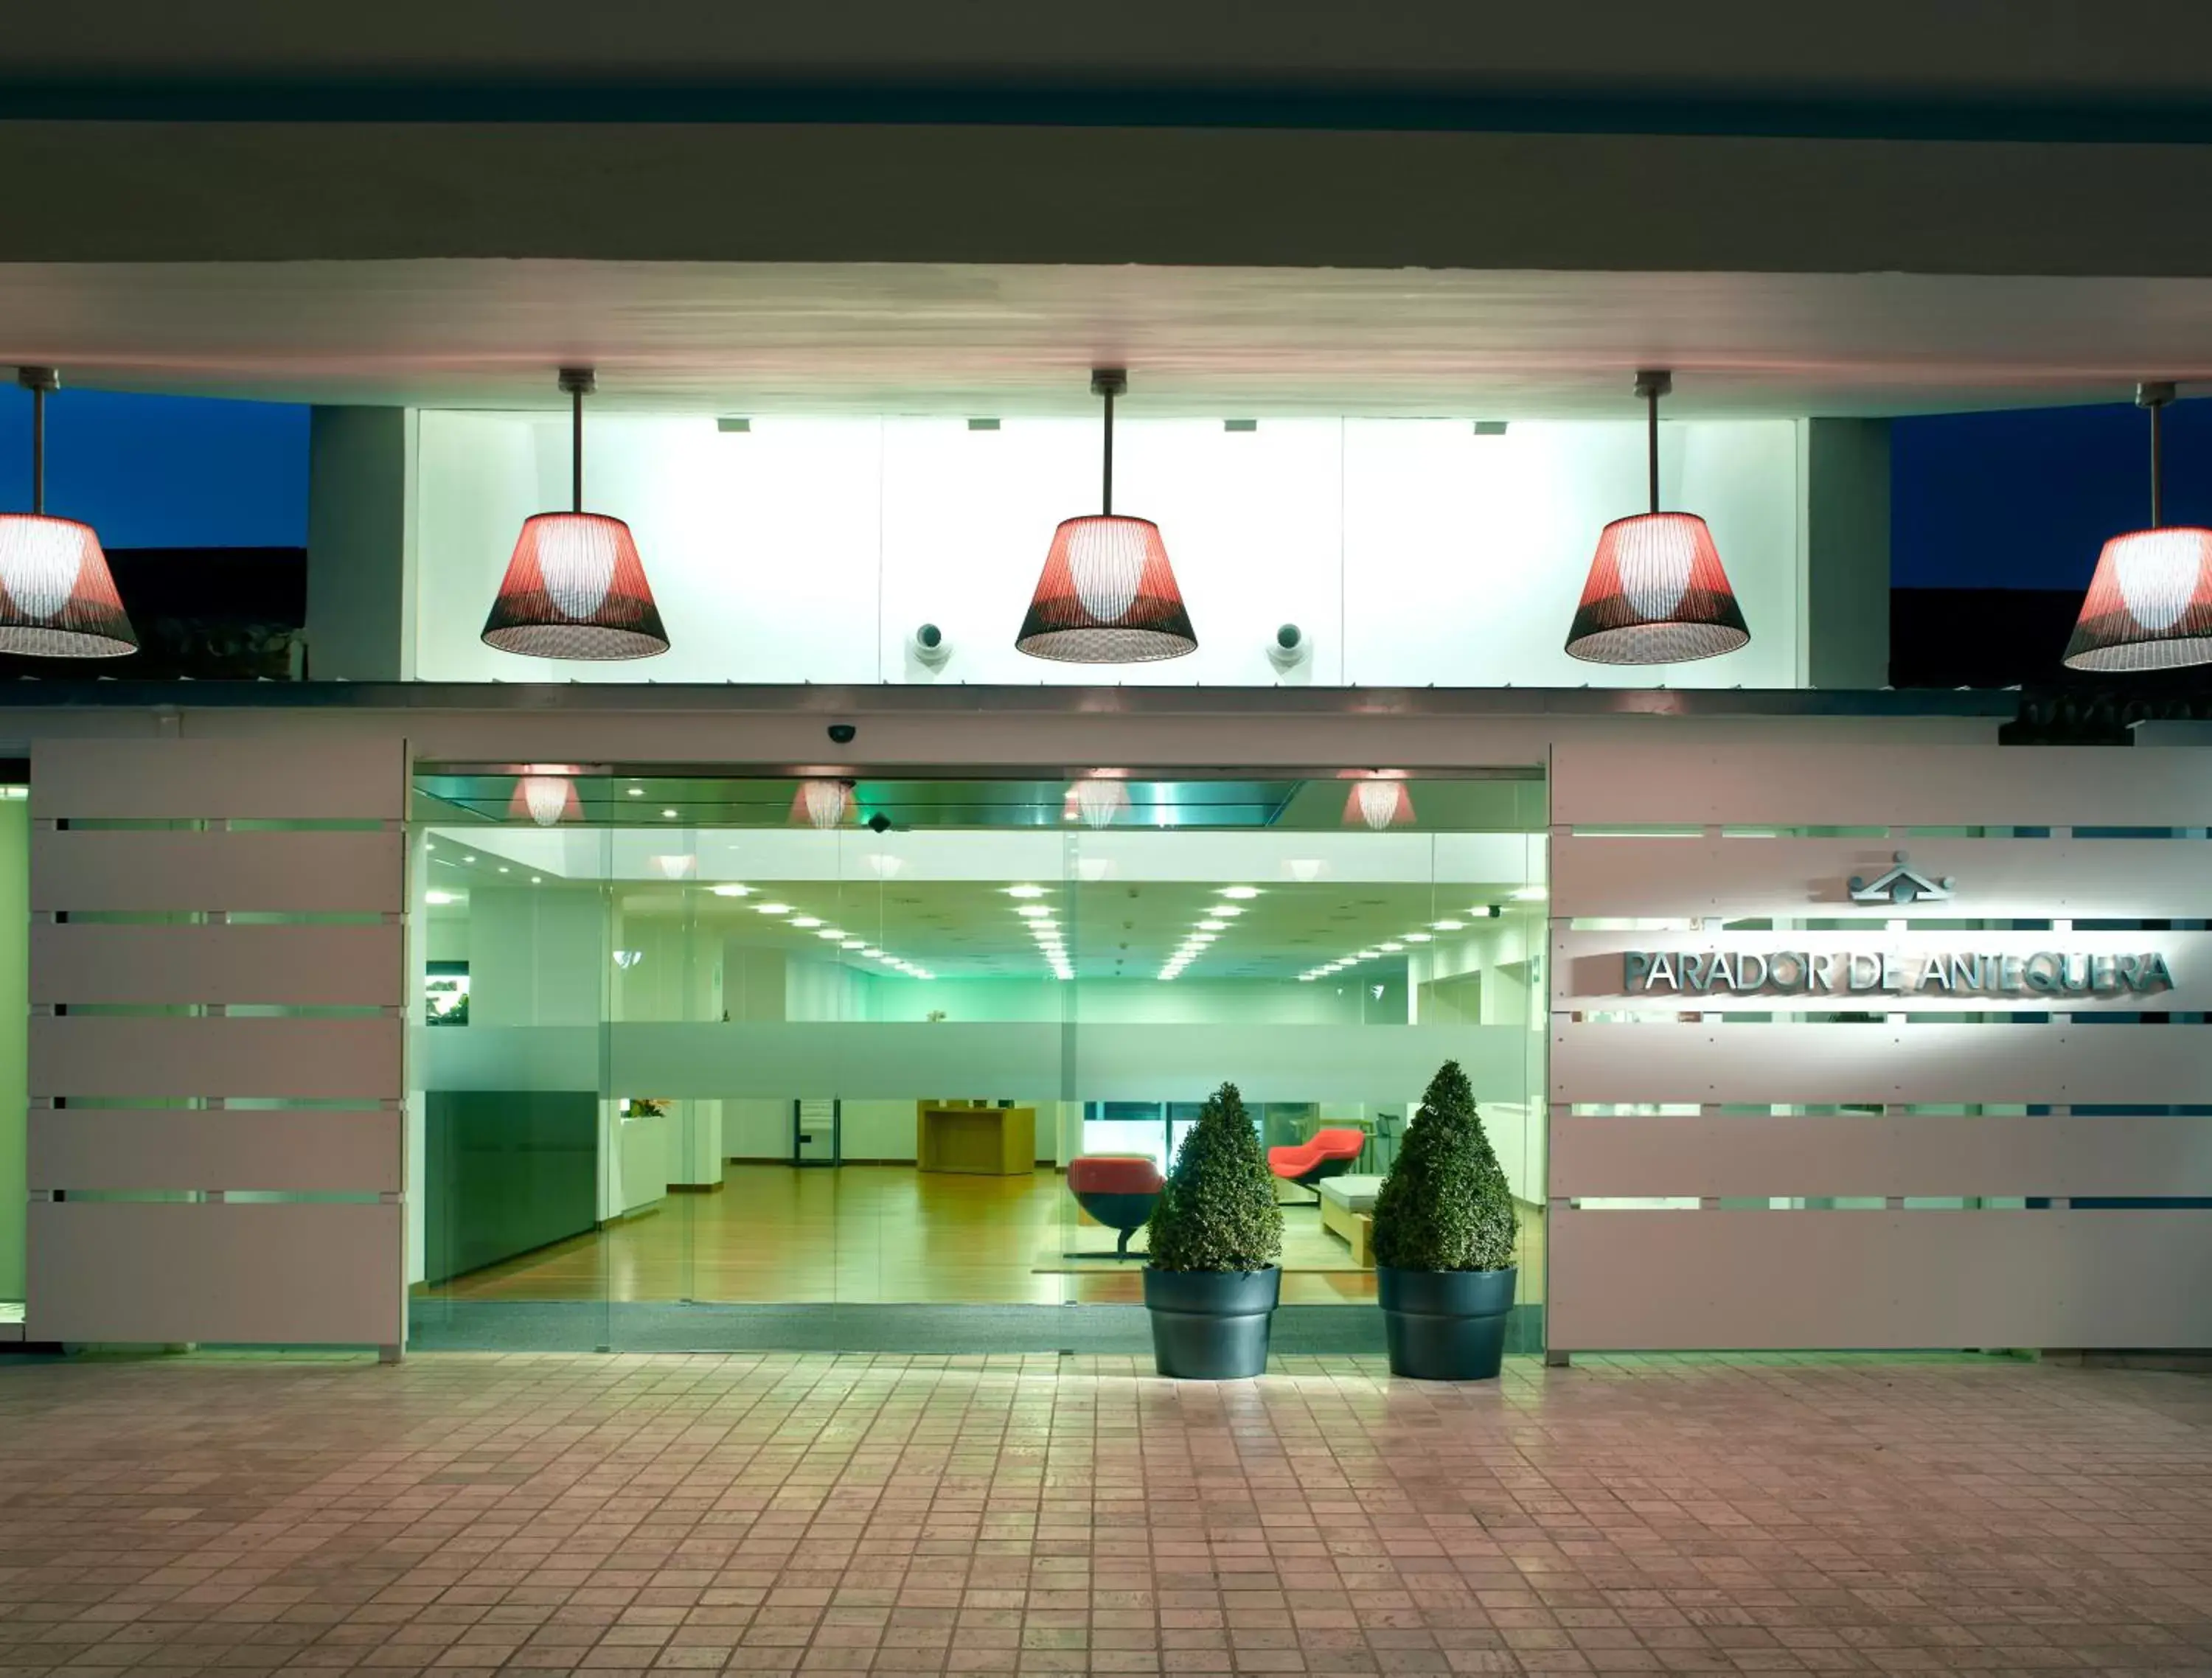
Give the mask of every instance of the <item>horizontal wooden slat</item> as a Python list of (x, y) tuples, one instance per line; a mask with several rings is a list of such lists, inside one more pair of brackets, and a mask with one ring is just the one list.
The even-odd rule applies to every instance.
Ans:
[(307, 1192), (395, 1192), (402, 1189), (402, 1115), (396, 1108), (356, 1111), (184, 1110), (132, 1110), (78, 1108), (30, 1113), (27, 1181), (33, 1190), (212, 1189)]
[(33, 925), (30, 956), (31, 1000), (46, 1004), (252, 1004), (295, 1006), (398, 1006), (404, 998), (404, 928), (398, 924), (286, 925), (121, 925), (73, 923)]
[(2212, 1210), (1822, 1212), (1559, 1210), (1549, 1219), (1548, 1346), (1563, 1351), (1789, 1348), (2200, 1347), (2212, 1344)]
[(2212, 1103), (2212, 1028), (2195, 1025), (1788, 1024), (1755, 1021), (1735, 1024), (1554, 1024), (1552, 1031), (1551, 1098), (1553, 1102), (1621, 1103), (1909, 1103), (2193, 1104)]
[(339, 1018), (284, 1017), (33, 1017), (29, 1029), (29, 1091), (35, 1097), (166, 1097), (398, 1099), (403, 1093), (402, 1022), (397, 1015)]
[(90, 740), (33, 741), (32, 764), (32, 814), (40, 819), (398, 819), (404, 815), (407, 782), (404, 744), (397, 738), (349, 738), (324, 730), (311, 745), (253, 740)]
[(255, 911), (274, 913), (395, 912), (404, 902), (404, 837), (399, 831), (335, 831), (129, 830), (39, 830), (32, 835), (30, 908), (52, 912)]
[[(1690, 933), (1642, 931), (1555, 932), (1553, 937), (1553, 1011), (1668, 1013), (1702, 1011), (1974, 1012), (2199, 1012), (2212, 1009), (2212, 933), (2159, 931), (2116, 933), (1945, 931), (1889, 932), (1870, 928), (1850, 933), (1771, 931)], [(2124, 958), (2130, 968), (2142, 973), (2154, 953), (2165, 960), (2173, 983), (2162, 988), (2045, 991), (2031, 988), (2027, 965), (2014, 980), (1980, 967), (1981, 988), (1945, 989), (1943, 982), (1970, 983), (1948, 960), (1936, 985), (1921, 982), (1931, 960), (1942, 957), (1977, 958), (2033, 958), (2053, 954), (2067, 959), (2064, 970), (2095, 979), (2091, 958)], [(1766, 971), (1778, 953), (1793, 958), (1784, 967), (1791, 988), (1765, 986), (1738, 991), (1721, 982), (1705, 991), (1680, 980), (1649, 986), (1650, 968), (1638, 965), (1636, 989), (1626, 989), (1629, 954), (1671, 956), (1678, 976), (1682, 958), (1725, 954), (1730, 973), (1746, 973), (1740, 958), (1754, 957), (1749, 976)], [(1877, 985), (1886, 957), (1895, 962), (1903, 990), (1852, 990), (1850, 974)], [(2063, 970), (2056, 961), (2034, 960), (2031, 970), (2046, 982)], [(1816, 977), (1803, 989), (1796, 976), (1808, 965)]]
[(1788, 1116), (1750, 1115), (1582, 1116), (1561, 1113), (1552, 1119), (1549, 1192), (1554, 1197), (1927, 1196), (2212, 1197), (2212, 1118), (2178, 1116), (1869, 1115)]
[(398, 1203), (228, 1202), (208, 1203), (67, 1201), (30, 1204), (27, 1334), (31, 1340), (72, 1342), (398, 1345), (403, 1340), (403, 1207)]
[(2191, 750), (1820, 744), (1703, 744), (1668, 739), (1561, 740), (1553, 757), (1552, 821), (1559, 825), (1685, 824), (2109, 826), (2205, 827), (2212, 819), (2212, 753)]
[[(2198, 918), (2212, 915), (2212, 842), (2191, 839), (2108, 840), (1952, 839), (1871, 840), (1561, 836), (1551, 843), (1551, 913), (1562, 918), (1743, 918), (2136, 919)], [(1955, 880), (1952, 898), (1909, 908), (1852, 903), (1847, 887), (1850, 878), (1874, 879), (1888, 870), (1899, 848), (1923, 871)]]

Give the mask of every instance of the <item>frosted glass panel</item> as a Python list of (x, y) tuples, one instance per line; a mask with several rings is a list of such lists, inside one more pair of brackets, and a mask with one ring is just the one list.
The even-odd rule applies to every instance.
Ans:
[[(1124, 416), (1116, 426), (1116, 509), (1158, 522), (1199, 636), (1195, 655), (1112, 672), (1125, 684), (1792, 686), (1797, 684), (1797, 432), (1792, 422), (1669, 422), (1661, 428), (1662, 501), (1706, 517), (1754, 635), (1749, 648), (1715, 660), (1653, 670), (1588, 666), (1561, 648), (1602, 525), (1647, 508), (1643, 423), (1513, 423), (1504, 436), (1475, 436), (1468, 422), (1271, 418), (1233, 434), (1218, 422)], [(1098, 509), (1101, 465), (1097, 419), (1007, 419), (994, 431), (943, 418), (757, 419), (745, 433), (719, 431), (711, 418), (600, 414), (589, 420), (586, 505), (630, 522), (675, 646), (646, 668), (520, 660), (483, 647), (477, 635), (523, 519), (568, 501), (568, 423), (565, 415), (430, 412), (420, 424), (416, 666), (424, 679), (1092, 684), (1097, 670), (1024, 657), (1012, 645), (1057, 523)], [(1285, 672), (1267, 659), (1275, 630), (1299, 624), (1311, 656)], [(944, 631), (946, 660), (933, 666), (915, 657), (910, 636), (925, 622)]]

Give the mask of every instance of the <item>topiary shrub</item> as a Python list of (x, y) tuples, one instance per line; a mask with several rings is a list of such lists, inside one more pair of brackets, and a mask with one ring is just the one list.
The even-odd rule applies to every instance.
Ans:
[(1275, 1198), (1274, 1183), (1237, 1086), (1225, 1083), (1206, 1103), (1178, 1152), (1147, 1225), (1150, 1266), (1157, 1270), (1185, 1272), (1255, 1272), (1275, 1266), (1280, 1254), (1282, 1216)]
[(1508, 1183), (1485, 1132), (1466, 1075), (1455, 1061), (1444, 1063), (1433, 1079), (1373, 1207), (1372, 1246), (1376, 1263), (1395, 1269), (1419, 1271), (1494, 1271), (1512, 1267), (1518, 1221)]

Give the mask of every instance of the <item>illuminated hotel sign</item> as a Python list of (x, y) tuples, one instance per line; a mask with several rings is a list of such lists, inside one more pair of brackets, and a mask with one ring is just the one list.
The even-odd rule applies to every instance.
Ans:
[[(2033, 949), (2014, 936), (2000, 950), (1929, 950), (1928, 937), (1902, 939), (1910, 948), (1885, 948), (1825, 939), (1820, 947), (1749, 950), (1740, 934), (1725, 948), (1626, 951), (1621, 954), (1623, 992), (1632, 996), (1942, 996), (2027, 1001), (2039, 998), (2115, 998), (2172, 990), (2175, 981), (2165, 952), (2116, 951), (2106, 936), (2096, 950)], [(1957, 880), (1922, 872), (1902, 850), (1893, 853), (1893, 866), (1871, 879), (1853, 876), (1847, 884), (1850, 902), (1899, 908), (1954, 899)]]
[(1863, 950), (1779, 950), (1767, 952), (1629, 951), (1623, 954), (1623, 988), (1628, 994), (1966, 994), (2007, 997), (2142, 994), (2172, 989), (2174, 980), (2165, 956), (2157, 951), (2136, 954), (2056, 951), (1909, 954)]

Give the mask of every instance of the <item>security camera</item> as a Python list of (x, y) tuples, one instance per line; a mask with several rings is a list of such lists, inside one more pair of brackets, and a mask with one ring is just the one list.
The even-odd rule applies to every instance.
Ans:
[(890, 819), (880, 812), (871, 816), (866, 824), (871, 830), (879, 835), (888, 830), (892, 825)]
[(842, 745), (851, 743), (856, 737), (857, 730), (856, 726), (848, 723), (836, 723), (829, 726), (827, 730), (828, 737), (832, 742)]
[(933, 623), (925, 622), (914, 630), (909, 639), (909, 647), (916, 660), (933, 672), (941, 670), (951, 655), (951, 648), (941, 629)]
[(1279, 673), (1285, 673), (1307, 660), (1310, 654), (1310, 646), (1300, 626), (1286, 622), (1279, 627), (1267, 649), (1268, 659)]

